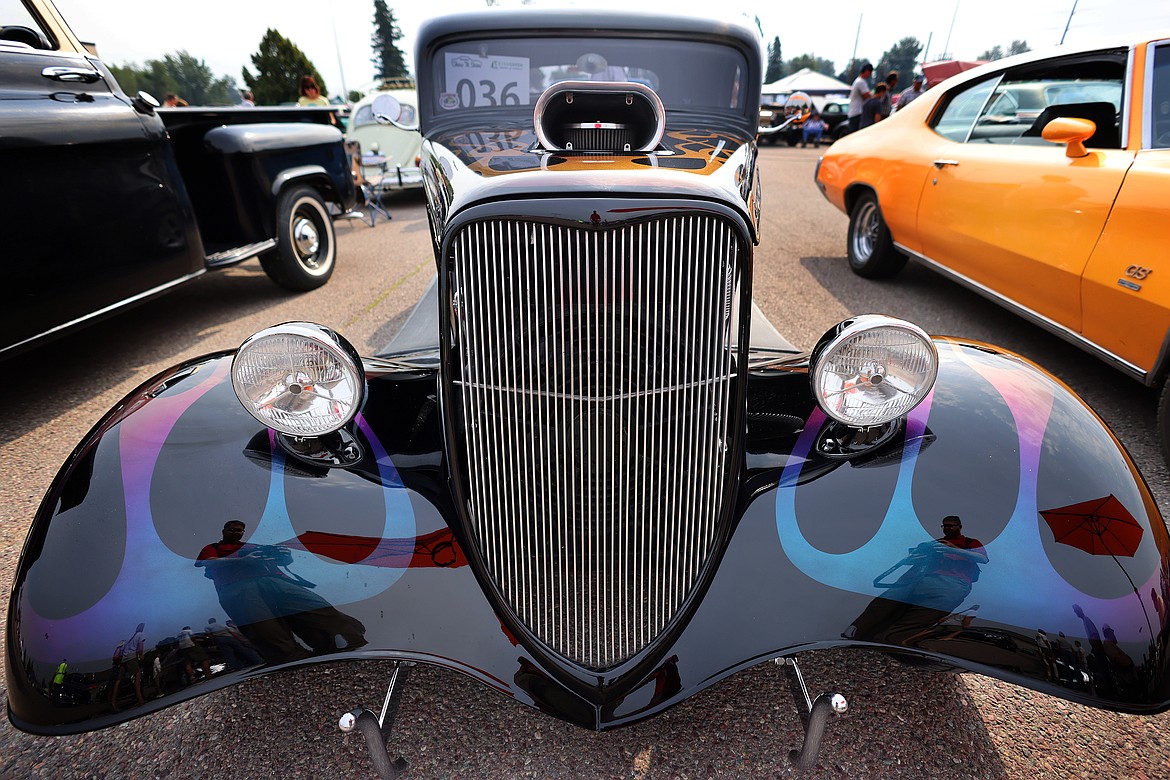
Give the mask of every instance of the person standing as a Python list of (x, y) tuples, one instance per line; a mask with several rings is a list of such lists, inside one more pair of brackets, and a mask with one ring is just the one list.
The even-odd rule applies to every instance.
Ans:
[(894, 110), (893, 96), (896, 94), (895, 89), (899, 79), (899, 74), (895, 71), (890, 71), (887, 75), (885, 82), (887, 89), (883, 97), (881, 105), (881, 115), (883, 119), (889, 118)]
[(299, 92), (300, 96), (297, 102), (298, 107), (313, 106), (328, 106), (329, 102), (327, 98), (322, 95), (319, 87), (315, 79), (312, 75), (305, 75), (301, 77), (299, 84)]
[(858, 118), (859, 120), (859, 129), (865, 128), (879, 121), (883, 118), (882, 114), (884, 99), (888, 91), (886, 82), (879, 82), (874, 88), (872, 96), (864, 102), (861, 113)]
[(865, 101), (871, 98), (871, 94), (868, 81), (873, 72), (872, 63), (864, 62), (861, 67), (858, 75), (851, 86), (848, 111), (848, 132), (854, 132), (861, 127), (861, 118)]
[(912, 85), (900, 93), (897, 104), (897, 110), (901, 110), (924, 93), (924, 86), (925, 82), (923, 74), (915, 73), (913, 77)]

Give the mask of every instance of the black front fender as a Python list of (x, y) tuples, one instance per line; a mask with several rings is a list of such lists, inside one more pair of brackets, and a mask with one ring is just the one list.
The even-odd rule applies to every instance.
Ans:
[[(448, 483), (434, 373), (373, 361), (367, 364), (369, 396), (350, 431), (363, 457), (350, 468), (322, 468), (300, 458), (241, 408), (230, 387), (230, 354), (213, 355), (170, 370), (136, 390), (91, 432), (56, 478), (35, 519), (15, 580), (7, 628), (9, 713), (18, 728), (59, 735), (107, 726), (270, 671), (329, 659), (408, 658), (461, 671), (515, 699), (588, 728), (608, 728), (652, 715), (744, 667), (785, 654), (829, 646), (873, 647), (931, 658), (1090, 705), (1132, 712), (1158, 712), (1170, 705), (1166, 671), (1167, 534), (1160, 514), (1130, 459), (1099, 418), (1062, 384), (1025, 360), (979, 345), (938, 339), (942, 367), (935, 389), (885, 444), (851, 459), (825, 455), (829, 427), (811, 399), (803, 363), (753, 370), (749, 381), (748, 442), (734, 521), (691, 604), (653, 646), (616, 669), (596, 673), (558, 662), (498, 610), (460, 532)], [(250, 598), (209, 577), (197, 558), (231, 518), (246, 523), (248, 542), (290, 550), (261, 616)], [(954, 514), (987, 554), (967, 583), (941, 580), (930, 555), (942, 516)], [(1127, 548), (1086, 549), (1054, 529), (1056, 513), (1080, 511), (1092, 525), (1092, 505), (1125, 517)], [(143, 623), (143, 658), (138, 664), (113, 653)], [(195, 651), (179, 642), (185, 626), (195, 633)]]

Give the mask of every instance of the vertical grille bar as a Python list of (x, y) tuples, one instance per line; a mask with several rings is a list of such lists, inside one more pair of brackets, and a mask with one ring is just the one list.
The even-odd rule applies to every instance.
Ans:
[(584, 229), (515, 220), (471, 223), (451, 243), (450, 268), (455, 410), (464, 441), (458, 454), (468, 475), (467, 515), (488, 572), (521, 622), (553, 650), (589, 668), (608, 668), (637, 653), (665, 628), (693, 588), (713, 544), (725, 494), (736, 378), (729, 305), (743, 260), (741, 241), (731, 226), (711, 216), (669, 217), (612, 228)]

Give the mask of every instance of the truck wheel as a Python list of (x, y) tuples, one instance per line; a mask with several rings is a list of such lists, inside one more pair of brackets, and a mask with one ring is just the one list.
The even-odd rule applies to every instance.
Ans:
[(325, 202), (316, 190), (310, 187), (300, 186), (283, 191), (278, 198), (276, 213), (277, 249), (261, 256), (261, 266), (273, 282), (287, 289), (300, 292), (315, 289), (326, 283), (334, 270), (336, 253), (335, 234), (331, 217)]
[(884, 221), (875, 195), (870, 191), (859, 197), (851, 212), (848, 232), (847, 251), (850, 267), (858, 275), (867, 278), (888, 278), (899, 272), (905, 264), (907, 257), (895, 249), (888, 227)]

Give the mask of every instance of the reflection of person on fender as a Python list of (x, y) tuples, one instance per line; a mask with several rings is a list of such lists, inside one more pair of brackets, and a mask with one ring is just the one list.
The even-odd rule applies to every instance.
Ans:
[[(342, 613), (320, 596), (312, 592), (313, 583), (282, 571), (293, 559), (287, 547), (251, 545), (242, 541), (246, 527), (242, 521), (232, 520), (225, 524), (221, 541), (205, 546), (195, 562), (215, 584), (221, 605), (243, 634), (269, 662), (283, 662), (311, 655), (297, 640), (304, 643), (316, 654), (365, 646), (364, 625), (359, 621)], [(337, 636), (344, 640), (344, 647), (338, 648)]]
[[(953, 612), (970, 594), (973, 583), (978, 580), (981, 566), (989, 561), (982, 543), (976, 538), (963, 536), (960, 518), (951, 514), (942, 520), (943, 537), (910, 549), (908, 556), (875, 580), (875, 585), (888, 588), (887, 596), (875, 599), (857, 619), (846, 633), (846, 637), (899, 644), (925, 636), (922, 629), (937, 625)], [(878, 582), (886, 575), (903, 566), (911, 567), (894, 584), (882, 586)]]

